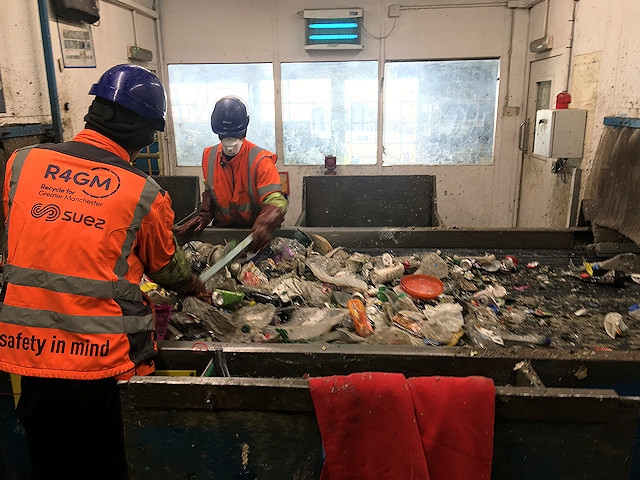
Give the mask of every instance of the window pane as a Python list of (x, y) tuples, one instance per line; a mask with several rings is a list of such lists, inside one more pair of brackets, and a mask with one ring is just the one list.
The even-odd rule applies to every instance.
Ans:
[(250, 121), (247, 134), (247, 139), (263, 148), (275, 152), (275, 122), (273, 72), (271, 64), (177, 64), (168, 66), (171, 109), (175, 135), (177, 166), (201, 166), (202, 151), (205, 147), (219, 143), (219, 139), (211, 130), (210, 117), (216, 101), (225, 95), (236, 95), (245, 101), (249, 109)]
[(384, 115), (384, 150), (383, 165), (436, 164), (492, 164), (497, 103), (499, 59), (479, 60), (411, 62), (389, 62), (385, 66)]
[(322, 165), (326, 155), (336, 155), (338, 164), (375, 164), (377, 141), (377, 61), (357, 62), (282, 63), (282, 96), (284, 143), (284, 165)]

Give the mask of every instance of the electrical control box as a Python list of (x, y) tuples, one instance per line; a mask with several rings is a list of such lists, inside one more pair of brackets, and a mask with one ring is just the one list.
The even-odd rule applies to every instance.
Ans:
[(583, 154), (587, 111), (579, 109), (546, 109), (548, 110), (537, 110), (536, 117), (533, 154), (551, 158), (582, 158)]
[(92, 24), (96, 22), (100, 19), (98, 0), (54, 0), (53, 5), (56, 16), (64, 20), (75, 23), (80, 22), (88, 23)]

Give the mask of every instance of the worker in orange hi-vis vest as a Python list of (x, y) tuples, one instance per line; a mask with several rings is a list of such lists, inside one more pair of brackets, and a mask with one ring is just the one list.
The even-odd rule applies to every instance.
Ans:
[(249, 249), (254, 252), (266, 250), (270, 245), (273, 232), (282, 224), (288, 205), (288, 201), (281, 191), (281, 181), (276, 165), (276, 155), (255, 145), (246, 139), (249, 117), (246, 105), (239, 97), (227, 96), (216, 101), (211, 118), (212, 131), (217, 134), (220, 140), (218, 145), (205, 148), (202, 159), (203, 174), (205, 182), (199, 214), (178, 228), (178, 234), (183, 235), (189, 231), (201, 231), (213, 221), (214, 226), (251, 227), (253, 239)]
[(21, 375), (21, 394), (16, 411), (26, 432), (32, 466), (32, 479), (128, 479), (117, 381), (154, 372), (153, 358), (157, 355), (153, 307), (139, 289), (143, 273), (166, 288), (210, 302), (210, 292), (193, 272), (172, 231), (174, 217), (170, 197), (152, 178), (130, 165), (142, 148), (152, 143), (156, 132), (165, 130), (166, 94), (156, 75), (136, 65), (117, 65), (106, 71), (89, 91), (94, 99), (85, 118), (86, 126), (72, 141), (59, 144), (43, 144), (16, 150), (7, 162), (3, 194), (7, 246), (0, 310), (0, 370)]

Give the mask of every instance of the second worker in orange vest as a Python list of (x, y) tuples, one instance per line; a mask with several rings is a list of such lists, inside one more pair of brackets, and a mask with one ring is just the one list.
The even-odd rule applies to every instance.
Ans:
[(246, 140), (246, 133), (249, 122), (249, 117), (245, 103), (238, 97), (226, 96), (216, 102), (211, 118), (212, 129), (219, 137), (221, 143), (216, 146), (209, 146), (203, 151), (202, 165), (205, 184), (200, 210), (197, 216), (187, 222), (179, 228), (178, 232), (181, 236), (189, 231), (201, 231), (213, 221), (216, 226), (251, 227), (253, 239), (250, 249), (255, 252), (263, 251), (269, 247), (273, 232), (282, 224), (288, 205), (288, 201), (281, 192), (280, 178), (276, 165), (276, 155)]

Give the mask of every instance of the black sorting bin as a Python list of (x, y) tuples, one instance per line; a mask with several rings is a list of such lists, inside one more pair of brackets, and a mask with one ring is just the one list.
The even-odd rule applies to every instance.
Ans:
[(527, 349), (518, 352), (387, 346), (332, 345), (238, 345), (197, 342), (162, 342), (157, 368), (183, 373), (179, 376), (139, 377), (121, 385), (127, 447), (132, 479), (160, 478), (165, 471), (171, 471), (179, 478), (241, 478), (240, 474), (247, 471), (262, 479), (293, 478), (318, 479), (322, 464), (322, 447), (306, 377), (336, 375), (370, 371), (397, 372), (407, 376), (480, 375), (492, 378), (497, 387), (492, 479), (578, 479), (591, 478), (628, 479), (637, 423), (640, 418), (640, 397), (619, 395), (612, 387), (637, 388), (640, 371), (639, 354), (630, 357), (619, 352), (566, 353)]
[(197, 176), (153, 176), (153, 179), (165, 190), (169, 193), (172, 201), (172, 206), (175, 216), (174, 222), (178, 224), (197, 213), (201, 198), (200, 187), (201, 179)]

